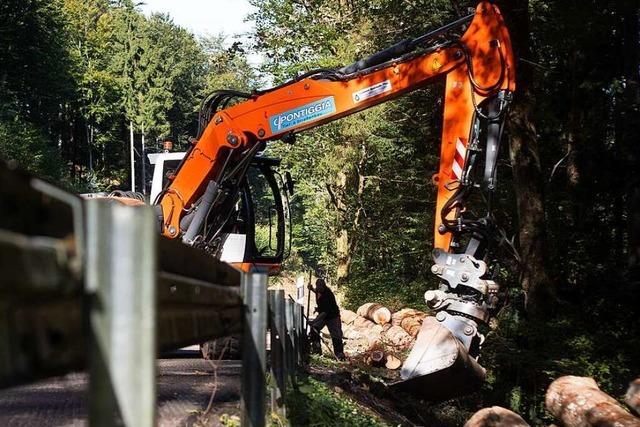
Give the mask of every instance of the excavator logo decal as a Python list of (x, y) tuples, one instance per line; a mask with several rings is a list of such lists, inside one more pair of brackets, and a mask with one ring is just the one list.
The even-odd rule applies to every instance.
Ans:
[(270, 117), (269, 121), (272, 133), (277, 133), (283, 130), (293, 127), (302, 123), (312, 121), (336, 111), (334, 97), (330, 96), (282, 113)]

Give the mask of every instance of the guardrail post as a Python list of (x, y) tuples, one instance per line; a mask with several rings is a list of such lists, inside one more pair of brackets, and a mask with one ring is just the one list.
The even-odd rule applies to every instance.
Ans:
[(307, 338), (306, 333), (304, 326), (304, 306), (300, 304), (296, 304), (296, 309), (298, 316), (297, 320), (298, 336), (298, 362), (299, 366), (303, 366), (305, 361), (305, 357), (306, 339)]
[(275, 320), (277, 332), (279, 340), (280, 351), (278, 364), (280, 368), (278, 378), (278, 383), (284, 403), (284, 397), (286, 394), (286, 383), (288, 375), (286, 346), (287, 340), (285, 295), (283, 288), (275, 291)]
[(294, 301), (287, 298), (285, 306), (285, 314), (287, 334), (286, 349), (286, 360), (288, 373), (292, 383), (295, 383), (295, 350), (296, 352), (295, 337), (294, 312)]
[(155, 218), (152, 209), (143, 207), (133, 208), (99, 200), (87, 204), (87, 249), (86, 290), (89, 297), (89, 325), (91, 334), (89, 354), (90, 377), (89, 422), (90, 426), (106, 426), (120, 424), (129, 427), (151, 427), (155, 425), (156, 391), (155, 387), (156, 339), (156, 242), (157, 236)]
[(242, 353), (243, 353), (242, 383), (241, 404), (242, 426), (249, 427), (259, 427), (265, 425), (265, 398), (266, 384), (265, 380), (266, 364), (266, 337), (268, 308), (267, 303), (267, 278), (266, 274), (248, 273), (243, 275), (242, 283), (244, 302), (244, 324)]
[(294, 337), (293, 335), (294, 349), (293, 355), (294, 361), (294, 367), (296, 370), (299, 365), (300, 361), (300, 336), (301, 332), (299, 326), (299, 303), (293, 303), (293, 319)]
[(269, 292), (270, 322), (271, 374), (276, 387), (272, 389), (271, 397), (272, 405), (272, 411), (282, 416), (285, 416), (285, 410), (284, 405), (286, 369), (284, 361), (285, 354), (284, 349), (284, 345), (286, 341), (286, 337), (284, 313), (284, 290), (274, 290)]

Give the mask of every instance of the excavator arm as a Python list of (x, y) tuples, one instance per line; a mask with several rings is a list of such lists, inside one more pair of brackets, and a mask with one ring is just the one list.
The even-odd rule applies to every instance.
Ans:
[[(251, 161), (273, 140), (291, 141), (296, 134), (382, 103), (446, 78), (444, 101), (444, 112), (439, 171), (432, 179), (438, 189), (434, 233), (434, 265), (432, 270), (442, 281), (440, 289), (426, 293), (427, 304), (437, 312), (437, 316), (427, 321), (402, 371), (403, 385), (424, 390), (429, 384), (424, 378), (450, 379), (467, 372), (447, 386), (452, 392), (440, 392), (441, 397), (457, 394), (467, 386), (482, 380), (485, 372), (476, 361), (483, 338), (477, 327), (486, 323), (497, 303), (498, 286), (489, 278), (491, 270), (487, 265), (489, 250), (501, 238), (489, 212), (484, 218), (471, 218), (466, 208), (470, 193), (478, 189), (490, 195), (495, 189), (497, 156), (507, 105), (515, 88), (515, 69), (509, 34), (497, 6), (481, 1), (473, 14), (415, 39), (406, 40), (351, 65), (337, 70), (316, 70), (272, 89), (250, 93), (220, 90), (204, 100), (201, 110), (199, 134), (172, 180), (159, 197), (161, 231), (164, 236), (200, 246), (214, 245), (231, 219)], [(454, 35), (466, 27), (461, 37)]]

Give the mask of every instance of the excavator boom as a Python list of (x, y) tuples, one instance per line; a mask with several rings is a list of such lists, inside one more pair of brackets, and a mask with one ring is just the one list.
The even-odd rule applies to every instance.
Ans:
[[(495, 189), (497, 156), (507, 105), (515, 88), (514, 62), (509, 34), (497, 6), (487, 2), (480, 2), (475, 13), (415, 39), (409, 39), (348, 66), (338, 69), (313, 71), (272, 89), (250, 93), (218, 90), (202, 102), (198, 135), (172, 180), (158, 198), (162, 235), (213, 251), (245, 226), (248, 219), (236, 210), (250, 164), (269, 142), (275, 140), (291, 141), (296, 134), (371, 107), (424, 87), (445, 77), (444, 112), (439, 171), (432, 179), (437, 188), (437, 197), (434, 234), (434, 272), (441, 280), (440, 289), (426, 293), (427, 304), (438, 314), (426, 322), (414, 348), (402, 371), (402, 376), (413, 389), (419, 389), (433, 379), (456, 378), (458, 390), (482, 380), (484, 372), (476, 360), (483, 337), (477, 329), (486, 323), (497, 304), (499, 286), (489, 278), (493, 272), (486, 266), (490, 250), (501, 241), (489, 210), (484, 218), (472, 218), (465, 208), (470, 193), (479, 189), (490, 196)], [(265, 268), (265, 264), (245, 257), (238, 265), (246, 269)], [(456, 392), (446, 393), (431, 392), (440, 399)], [(266, 265), (267, 270), (280, 267)]]

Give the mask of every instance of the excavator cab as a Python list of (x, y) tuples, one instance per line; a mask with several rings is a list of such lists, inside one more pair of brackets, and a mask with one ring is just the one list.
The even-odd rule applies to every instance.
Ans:
[(276, 169), (280, 164), (280, 159), (260, 156), (256, 156), (248, 169), (230, 216), (224, 226), (217, 244), (218, 250), (216, 257), (245, 271), (263, 272), (272, 275), (279, 273), (283, 260), (289, 256), (291, 245), (290, 208), (289, 209), (290, 197), (293, 192), (293, 184), (289, 172), (283, 177)]
[[(210, 209), (204, 223), (203, 233), (192, 240), (191, 244), (202, 248), (216, 257), (244, 271), (263, 272), (273, 276), (279, 272), (283, 261), (289, 256), (291, 249), (291, 224), (290, 199), (294, 192), (294, 184), (289, 171), (282, 174), (278, 171), (282, 160), (257, 154), (252, 159), (238, 187), (238, 191), (228, 196), (218, 209)], [(183, 163), (189, 152), (164, 153), (150, 154), (149, 159), (153, 169), (153, 177), (150, 187), (150, 200), (154, 201), (160, 198)], [(184, 221), (186, 229), (190, 222)]]

